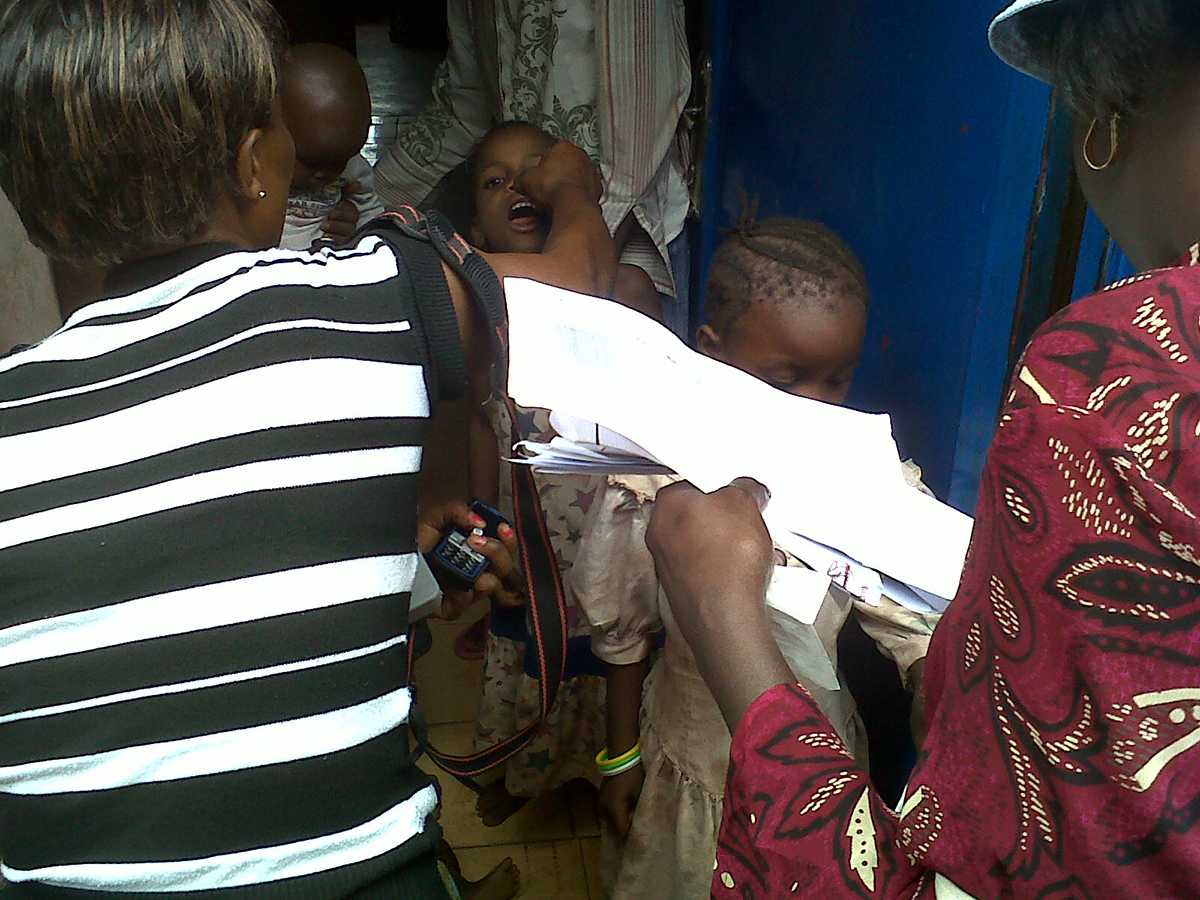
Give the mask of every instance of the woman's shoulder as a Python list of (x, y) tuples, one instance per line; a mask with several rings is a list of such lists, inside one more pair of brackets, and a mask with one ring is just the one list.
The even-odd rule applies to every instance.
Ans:
[(1038, 402), (1098, 411), (1114, 399), (1113, 394), (1149, 381), (1172, 392), (1193, 393), (1200, 388), (1200, 266), (1183, 266), (1146, 272), (1123, 280), (1078, 301), (1044, 323), (1034, 335), (1016, 371), (1017, 388), (1023, 386), (1035, 392)]
[(1169, 349), (1181, 339), (1196, 342), (1200, 337), (1200, 265), (1188, 265), (1146, 271), (1120, 280), (1074, 302), (1043, 324), (1034, 335), (1031, 345), (1050, 343), (1065, 333), (1108, 333), (1150, 337), (1160, 347)]

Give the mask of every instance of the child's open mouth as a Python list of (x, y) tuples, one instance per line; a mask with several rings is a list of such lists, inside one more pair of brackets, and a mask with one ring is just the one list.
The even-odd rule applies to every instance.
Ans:
[(510, 228), (519, 233), (532, 233), (543, 226), (543, 217), (539, 209), (529, 200), (521, 198), (515, 201), (510, 208), (509, 214)]

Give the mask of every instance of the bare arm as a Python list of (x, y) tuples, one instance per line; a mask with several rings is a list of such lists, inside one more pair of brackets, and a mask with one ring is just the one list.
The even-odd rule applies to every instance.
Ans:
[[(731, 759), (713, 879), (713, 897), (733, 897), (736, 891), (766, 897), (800, 896), (798, 874), (803, 873), (804, 897), (931, 897), (932, 888), (920, 893), (922, 873), (897, 846), (900, 823), (870, 786), (869, 776), (845, 752), (833, 728), (807, 692), (795, 682), (769, 631), (764, 599), (773, 559), (772, 544), (753, 495), (758, 485), (741, 479), (744, 489), (734, 486), (706, 495), (687, 484), (660, 491), (647, 540), (679, 627), (694, 653), (701, 673), (720, 706), (732, 734)], [(869, 835), (860, 822), (871, 822)]]
[(621, 264), (618, 268), (612, 295), (612, 299), (630, 308), (637, 310), (661, 323), (663, 319), (662, 301), (653, 282), (643, 269), (633, 265)]
[(443, 263), (443, 268), (458, 322), (459, 332), (468, 366), (468, 402), (470, 406), (467, 431), (468, 449), (468, 485), (473, 497), (494, 505), (498, 497), (498, 476), (499, 456), (498, 445), (484, 405), (492, 393), (491, 377), (494, 351), (483, 315), (474, 302), (465, 283), (449, 266)]
[(606, 664), (607, 695), (606, 706), (606, 723), (607, 745), (612, 756), (623, 753), (638, 743), (640, 735), (640, 714), (643, 683), (649, 668), (648, 658), (628, 665)]
[[(644, 659), (628, 665), (606, 664), (606, 745), (610, 757), (615, 757), (628, 751), (640, 742), (640, 715), (643, 683), (649, 668), (649, 659)], [(645, 778), (645, 768), (640, 765), (619, 774), (605, 778), (601, 786), (599, 804), (602, 812), (618, 834), (625, 836), (629, 832)]]
[(774, 686), (796, 681), (770, 631), (765, 599), (774, 558), (773, 545), (759, 511), (765, 506), (765, 488), (749, 479), (740, 479), (733, 485), (707, 495), (685, 482), (659, 492), (646, 542), (655, 558), (657, 573), (677, 622), (694, 655), (701, 674), (719, 704), (731, 733), (735, 732), (744, 713), (758, 697)]
[(915, 744), (918, 750), (922, 749), (928, 730), (924, 700), (924, 682), (923, 675), (925, 659), (923, 658), (913, 663), (909, 670), (909, 685), (912, 692), (913, 699), (910, 717), (910, 726)]
[[(731, 733), (735, 731), (745, 712), (756, 699), (775, 686), (795, 682), (795, 678), (775, 643), (765, 616), (759, 621), (741, 622), (717, 615), (712, 618), (724, 620), (718, 627), (708, 627), (702, 639), (696, 643), (689, 642), (698, 660), (703, 655), (705, 661), (698, 667), (719, 705)], [(765, 603), (765, 591), (761, 596), (746, 591), (738, 596), (714, 592), (700, 601), (712, 607), (742, 607), (752, 600)]]
[(468, 428), (468, 482), (471, 496), (494, 507), (499, 500), (499, 470), (500, 456), (498, 443), (485, 408), (473, 389), (471, 400), (472, 408)]

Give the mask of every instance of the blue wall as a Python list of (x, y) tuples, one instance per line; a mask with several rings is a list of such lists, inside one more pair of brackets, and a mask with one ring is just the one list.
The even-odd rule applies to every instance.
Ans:
[(709, 30), (714, 68), (710, 129), (704, 167), (700, 278), (723, 229), (738, 218), (745, 196), (758, 203), (758, 215), (786, 214), (820, 218), (840, 232), (862, 257), (874, 290), (872, 321), (853, 403), (892, 413), (902, 452), (918, 460), (938, 495), (973, 512), (979, 474), (1003, 389), (1014, 306), (1025, 262), (1027, 235), (1046, 141), (1049, 91), (1003, 66), (987, 49), (986, 28), (998, 0), (963, 0), (953, 3), (890, 3), (862, 0), (820, 4), (781, 0), (740, 3), (710, 0)]

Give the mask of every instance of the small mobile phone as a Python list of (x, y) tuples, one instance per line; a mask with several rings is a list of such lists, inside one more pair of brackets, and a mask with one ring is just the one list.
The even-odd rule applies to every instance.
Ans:
[(488, 559), (475, 550), (468, 543), (470, 537), (478, 535), (494, 538), (498, 537), (498, 529), (503, 524), (508, 524), (504, 516), (492, 507), (476, 499), (470, 505), (470, 510), (484, 521), (484, 527), (466, 531), (456, 526), (445, 533), (430, 556), (431, 565), (462, 589), (469, 589), (488, 568)]

